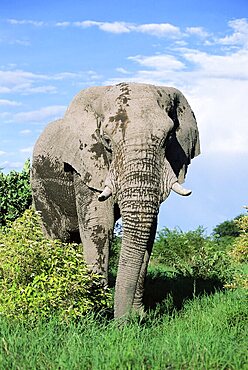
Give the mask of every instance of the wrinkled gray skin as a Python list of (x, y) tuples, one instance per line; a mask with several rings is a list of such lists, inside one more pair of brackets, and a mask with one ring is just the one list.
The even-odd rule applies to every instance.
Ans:
[(80, 92), (74, 99), (67, 110), (63, 119), (50, 123), (41, 135), (34, 148), (32, 172), (32, 184), (34, 204), (37, 210), (41, 211), (44, 231), (49, 238), (59, 238), (64, 241), (82, 241), (84, 247), (85, 259), (90, 268), (102, 274), (107, 282), (108, 259), (114, 224), (121, 214), (123, 223), (123, 237), (118, 269), (115, 293), (115, 317), (119, 318), (129, 313), (132, 309), (141, 310), (145, 276), (157, 226), (157, 216), (161, 202), (167, 198), (172, 188), (183, 195), (190, 194), (178, 184), (184, 181), (188, 165), (193, 157), (199, 154), (199, 139), (195, 117), (188, 103), (182, 93), (174, 88), (132, 83), (122, 83), (114, 86), (88, 88)]

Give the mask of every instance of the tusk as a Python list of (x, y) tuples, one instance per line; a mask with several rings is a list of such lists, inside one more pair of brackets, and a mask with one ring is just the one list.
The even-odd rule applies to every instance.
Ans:
[(192, 192), (191, 190), (183, 188), (178, 182), (175, 182), (172, 186), (172, 190), (178, 194), (184, 196), (189, 196)]
[(105, 186), (104, 190), (102, 192), (98, 197), (99, 202), (100, 201), (104, 201), (109, 198), (112, 194), (112, 190), (107, 186)]

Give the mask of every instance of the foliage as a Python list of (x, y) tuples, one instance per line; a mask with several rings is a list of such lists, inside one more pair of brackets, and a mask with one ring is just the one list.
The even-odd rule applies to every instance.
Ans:
[(111, 245), (110, 252), (109, 267), (110, 273), (114, 274), (115, 275), (117, 271), (118, 267), (119, 257), (121, 246), (122, 238), (118, 235), (114, 235), (113, 241)]
[(103, 286), (100, 276), (88, 271), (82, 255), (82, 245), (74, 244), (66, 244), (56, 240), (48, 240), (44, 238), (39, 223), (39, 215), (34, 210), (30, 209), (24, 212), (23, 216), (13, 222), (12, 227), (0, 229), (0, 310), (2, 315), (18, 318), (29, 316), (34, 318), (38, 316), (47, 317), (54, 313), (63, 318), (70, 316), (79, 317), (89, 311), (108, 307), (110, 303), (110, 293)]
[(248, 214), (236, 220), (237, 225), (240, 230), (240, 235), (236, 239), (233, 244), (233, 248), (229, 253), (230, 256), (236, 264), (236, 269), (232, 283), (226, 284), (226, 288), (231, 288), (231, 289), (239, 287), (244, 287), (242, 288), (248, 289)]
[(244, 289), (248, 290), (248, 266), (247, 264), (244, 264), (237, 266), (237, 269), (234, 274), (232, 281), (229, 283), (225, 284), (225, 288), (230, 289), (244, 288)]
[(243, 217), (243, 215), (239, 215), (232, 220), (227, 220), (217, 225), (213, 230), (213, 235), (218, 238), (229, 237), (238, 237), (240, 234), (240, 229), (237, 222), (235, 221), (237, 221)]
[(246, 215), (236, 220), (236, 224), (239, 229), (240, 234), (238, 238), (236, 239), (234, 243), (234, 247), (230, 254), (231, 254), (235, 261), (240, 262), (248, 262), (248, 215)]
[(83, 316), (78, 322), (70, 321), (66, 323), (58, 322), (56, 317), (46, 321), (39, 320), (31, 325), (27, 322), (13, 322), (0, 316), (0, 369), (23, 369), (27, 370), (40, 369), (59, 369), (63, 370), (84, 369), (119, 370), (130, 369), (181, 369), (188, 370), (219, 369), (242, 370), (247, 369), (248, 363), (247, 340), (247, 328), (248, 306), (246, 302), (244, 291), (240, 290), (221, 292), (195, 299), (186, 303), (180, 312), (176, 312), (172, 315), (165, 314), (159, 317), (156, 311), (149, 313), (141, 326), (139, 320), (134, 320), (120, 329), (118, 323), (90, 315)]
[(200, 227), (194, 231), (184, 232), (178, 229), (170, 230), (167, 227), (159, 231), (154, 245), (152, 256), (152, 262), (165, 265), (177, 273), (195, 278), (212, 279), (217, 279), (223, 282), (227, 280), (231, 279), (232, 271), (231, 259), (226, 251), (220, 249), (220, 245), (209, 237), (204, 236), (204, 228)]
[(22, 171), (20, 173), (13, 171), (6, 175), (0, 172), (0, 226), (6, 225), (9, 221), (13, 221), (23, 213), (31, 204), (32, 200), (30, 182), (30, 162), (31, 161), (27, 160)]

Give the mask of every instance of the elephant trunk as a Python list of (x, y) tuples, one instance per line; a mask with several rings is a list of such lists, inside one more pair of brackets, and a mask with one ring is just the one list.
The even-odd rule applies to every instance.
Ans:
[(144, 280), (147, 265), (152, 248), (156, 231), (157, 219), (160, 203), (167, 198), (172, 187), (179, 191), (175, 186), (177, 178), (168, 161), (165, 159), (163, 150), (159, 145), (153, 144), (145, 144), (138, 146), (130, 143), (124, 147), (117, 154), (108, 178), (105, 183), (106, 187), (99, 197), (101, 201), (105, 199), (111, 194), (111, 187), (115, 189), (115, 196), (120, 207), (123, 225), (123, 236), (117, 276), (115, 295), (115, 317), (121, 317), (127, 314), (131, 309), (140, 307)]
[(115, 318), (125, 316), (131, 310), (134, 305), (135, 293), (136, 293), (144, 263), (145, 254), (150, 253), (153, 243), (155, 235), (157, 223), (157, 216), (160, 203), (161, 192), (160, 188), (161, 170), (160, 160), (157, 154), (156, 148), (146, 148), (146, 151), (132, 152), (127, 156), (124, 156), (125, 160), (122, 164), (121, 178), (119, 177), (117, 195), (122, 217), (123, 227), (123, 237), (118, 269), (115, 293)]
[[(122, 211), (123, 229), (123, 236), (115, 291), (115, 317), (118, 318), (127, 315), (134, 305), (135, 294), (137, 290), (137, 286), (140, 278), (145, 279), (139, 275), (141, 275), (142, 265), (144, 261), (146, 252), (150, 253), (153, 243), (155, 235), (157, 223), (157, 210), (147, 208), (147, 204), (142, 204), (138, 205), (146, 210), (142, 212), (139, 210), (135, 211), (134, 206), (132, 212), (128, 211)], [(144, 272), (146, 274), (146, 266)]]

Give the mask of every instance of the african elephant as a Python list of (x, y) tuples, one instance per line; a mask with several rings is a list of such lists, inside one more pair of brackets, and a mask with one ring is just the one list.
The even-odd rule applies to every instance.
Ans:
[(73, 100), (66, 112), (64, 118), (49, 124), (39, 138), (34, 148), (32, 170), (32, 183), (34, 206), (41, 212), (44, 232), (49, 238), (59, 238), (65, 241), (83, 241), (85, 259), (90, 268), (102, 274), (107, 282), (109, 251), (115, 221), (122, 215), (123, 235), (115, 291), (115, 318), (127, 315), (132, 309), (141, 310), (145, 277), (157, 226), (157, 217), (160, 204), (169, 196), (171, 189), (182, 195), (188, 195), (192, 192), (185, 189), (180, 185), (184, 180), (190, 160), (200, 153), (198, 130), (194, 114), (182, 93), (175, 88), (133, 83), (121, 83), (114, 86), (92, 87), (81, 91)]

